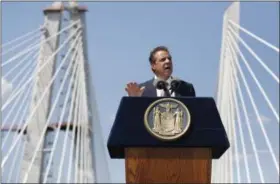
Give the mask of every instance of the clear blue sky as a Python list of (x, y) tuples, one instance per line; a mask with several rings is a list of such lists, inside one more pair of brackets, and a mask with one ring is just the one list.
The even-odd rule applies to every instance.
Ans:
[[(231, 4), (227, 2), (179, 2), (120, 2), (116, 3), (110, 2), (88, 2), (83, 4), (88, 7), (87, 20), (88, 51), (91, 70), (96, 91), (98, 105), (104, 137), (106, 142), (119, 102), (122, 96), (126, 95), (124, 89), (126, 83), (130, 81), (142, 82), (153, 77), (149, 67), (148, 57), (151, 49), (159, 45), (167, 45), (171, 51), (175, 66), (174, 75), (194, 84), (198, 96), (215, 96), (216, 91), (221, 44), (223, 12)], [(49, 5), (49, 2), (10, 3), (4, 2), (2, 6), (2, 39), (3, 43), (34, 29), (43, 22), (42, 9)], [(241, 3), (241, 25), (279, 48), (279, 4), (275, 3), (254, 2), (254, 3)], [(254, 65), (257, 73), (274, 104), (279, 112), (279, 89), (276, 82), (265, 72), (251, 56), (250, 64)], [(247, 43), (257, 52), (279, 77), (279, 62), (278, 55), (274, 52), (250, 38), (242, 34)], [(257, 101), (263, 115), (270, 119), (266, 125), (278, 158), (279, 154), (277, 147), (279, 143), (279, 125), (268, 108), (260, 105), (265, 103), (260, 96), (256, 96)], [(108, 156), (111, 174), (111, 181), (116, 182), (124, 182), (124, 160), (111, 160)], [(267, 167), (265, 173), (268, 180), (275, 181), (275, 169), (269, 157), (267, 158), (269, 164), (263, 164)], [(259, 149), (267, 151), (261, 130), (256, 130), (260, 143)], [(253, 111), (249, 108), (252, 120), (256, 120)], [(259, 181), (258, 174), (253, 172), (255, 181)], [(251, 143), (246, 140), (247, 146)], [(259, 95), (255, 90), (254, 95)], [(256, 121), (253, 126), (258, 126)], [(249, 84), (253, 84), (252, 79)], [(269, 173), (270, 169), (274, 172)]]

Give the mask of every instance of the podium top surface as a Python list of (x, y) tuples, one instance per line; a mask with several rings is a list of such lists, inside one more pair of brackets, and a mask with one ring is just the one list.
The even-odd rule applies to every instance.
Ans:
[(229, 142), (223, 125), (217, 109), (216, 104), (213, 98), (203, 97), (177, 97), (171, 98), (179, 101), (184, 104), (187, 108), (191, 117), (190, 126), (186, 133), (177, 140), (167, 141), (161, 140), (152, 135), (148, 131), (145, 126), (144, 119), (145, 113), (148, 107), (155, 101), (164, 98), (162, 97), (122, 97), (116, 116), (115, 120), (110, 133), (107, 145), (111, 158), (125, 158), (124, 149), (134, 147), (134, 148), (139, 147), (184, 148), (211, 148), (212, 152), (212, 159), (219, 159), (229, 147)]

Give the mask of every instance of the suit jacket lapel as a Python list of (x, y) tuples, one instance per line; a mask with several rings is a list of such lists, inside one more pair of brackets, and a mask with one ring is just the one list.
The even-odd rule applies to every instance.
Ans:
[(149, 86), (149, 93), (152, 95), (150, 96), (157, 97), (157, 93), (156, 88), (153, 84), (154, 79), (152, 79), (151, 81), (150, 79)]

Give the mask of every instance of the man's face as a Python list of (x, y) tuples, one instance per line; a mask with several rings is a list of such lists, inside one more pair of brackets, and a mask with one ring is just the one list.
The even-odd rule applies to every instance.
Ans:
[(151, 66), (154, 71), (157, 75), (159, 77), (165, 80), (167, 80), (171, 75), (173, 71), (172, 58), (168, 52), (164, 51), (159, 51), (154, 54), (154, 62)]

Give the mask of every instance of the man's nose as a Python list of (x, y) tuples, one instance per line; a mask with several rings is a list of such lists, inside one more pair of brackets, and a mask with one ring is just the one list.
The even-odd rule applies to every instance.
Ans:
[(166, 58), (165, 61), (165, 63), (170, 63), (172, 61), (168, 58)]

